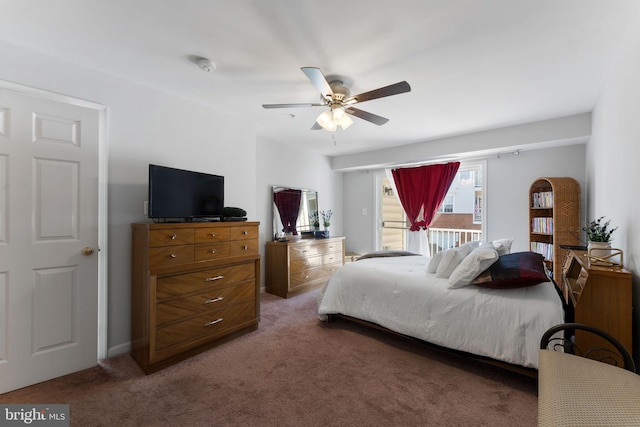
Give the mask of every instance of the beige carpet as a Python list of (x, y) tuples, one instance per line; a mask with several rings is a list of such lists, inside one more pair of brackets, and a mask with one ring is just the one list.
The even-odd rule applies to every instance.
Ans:
[(97, 367), (0, 396), (0, 403), (69, 403), (72, 426), (457, 426), (535, 426), (537, 410), (537, 385), (535, 380), (447, 353), (428, 346), (342, 320), (326, 325), (318, 321), (315, 312), (315, 291), (286, 300), (267, 294), (262, 295), (262, 319), (259, 330), (147, 377), (127, 354), (103, 362)]

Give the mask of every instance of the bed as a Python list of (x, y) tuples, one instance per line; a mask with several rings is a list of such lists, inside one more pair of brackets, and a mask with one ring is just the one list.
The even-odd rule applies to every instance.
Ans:
[(374, 324), (390, 331), (425, 341), (432, 344), (521, 367), (537, 369), (540, 338), (547, 329), (565, 321), (563, 302), (554, 283), (548, 279), (541, 256), (532, 252), (513, 253), (492, 243), (482, 245), (475, 243), (452, 249), (455, 253), (440, 252), (439, 259), (403, 253), (395, 257), (393, 253), (373, 254), (343, 266), (332, 275), (318, 294), (318, 316), (325, 322), (333, 315), (340, 315)]

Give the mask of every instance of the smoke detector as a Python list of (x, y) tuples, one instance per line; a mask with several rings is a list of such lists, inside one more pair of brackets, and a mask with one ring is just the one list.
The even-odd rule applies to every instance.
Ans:
[(216, 68), (215, 63), (211, 62), (208, 58), (202, 58), (197, 61), (197, 66), (198, 64), (199, 68), (206, 72), (211, 72), (216, 70)]

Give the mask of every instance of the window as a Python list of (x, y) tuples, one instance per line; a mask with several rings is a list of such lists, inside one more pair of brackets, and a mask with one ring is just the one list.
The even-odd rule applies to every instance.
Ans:
[[(438, 212), (454, 212), (454, 195), (452, 194), (447, 194), (444, 199), (442, 203), (438, 208)], [(454, 182), (452, 185), (455, 185), (455, 180)]]
[[(484, 189), (483, 178), (486, 162), (467, 162), (461, 164), (458, 172), (429, 229), (429, 239), (432, 255), (437, 252), (473, 240), (481, 240), (485, 218), (483, 218)], [(406, 250), (406, 245), (408, 229), (408, 222), (401, 206), (385, 173), (380, 173), (376, 175), (377, 199), (377, 231), (376, 242), (377, 250)]]

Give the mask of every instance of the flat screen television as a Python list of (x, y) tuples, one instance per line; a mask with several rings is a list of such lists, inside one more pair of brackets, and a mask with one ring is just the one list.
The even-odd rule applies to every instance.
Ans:
[(222, 176), (149, 164), (149, 171), (148, 215), (149, 219), (180, 220), (184, 221), (201, 220), (221, 220), (223, 216), (224, 198), (224, 177)]

